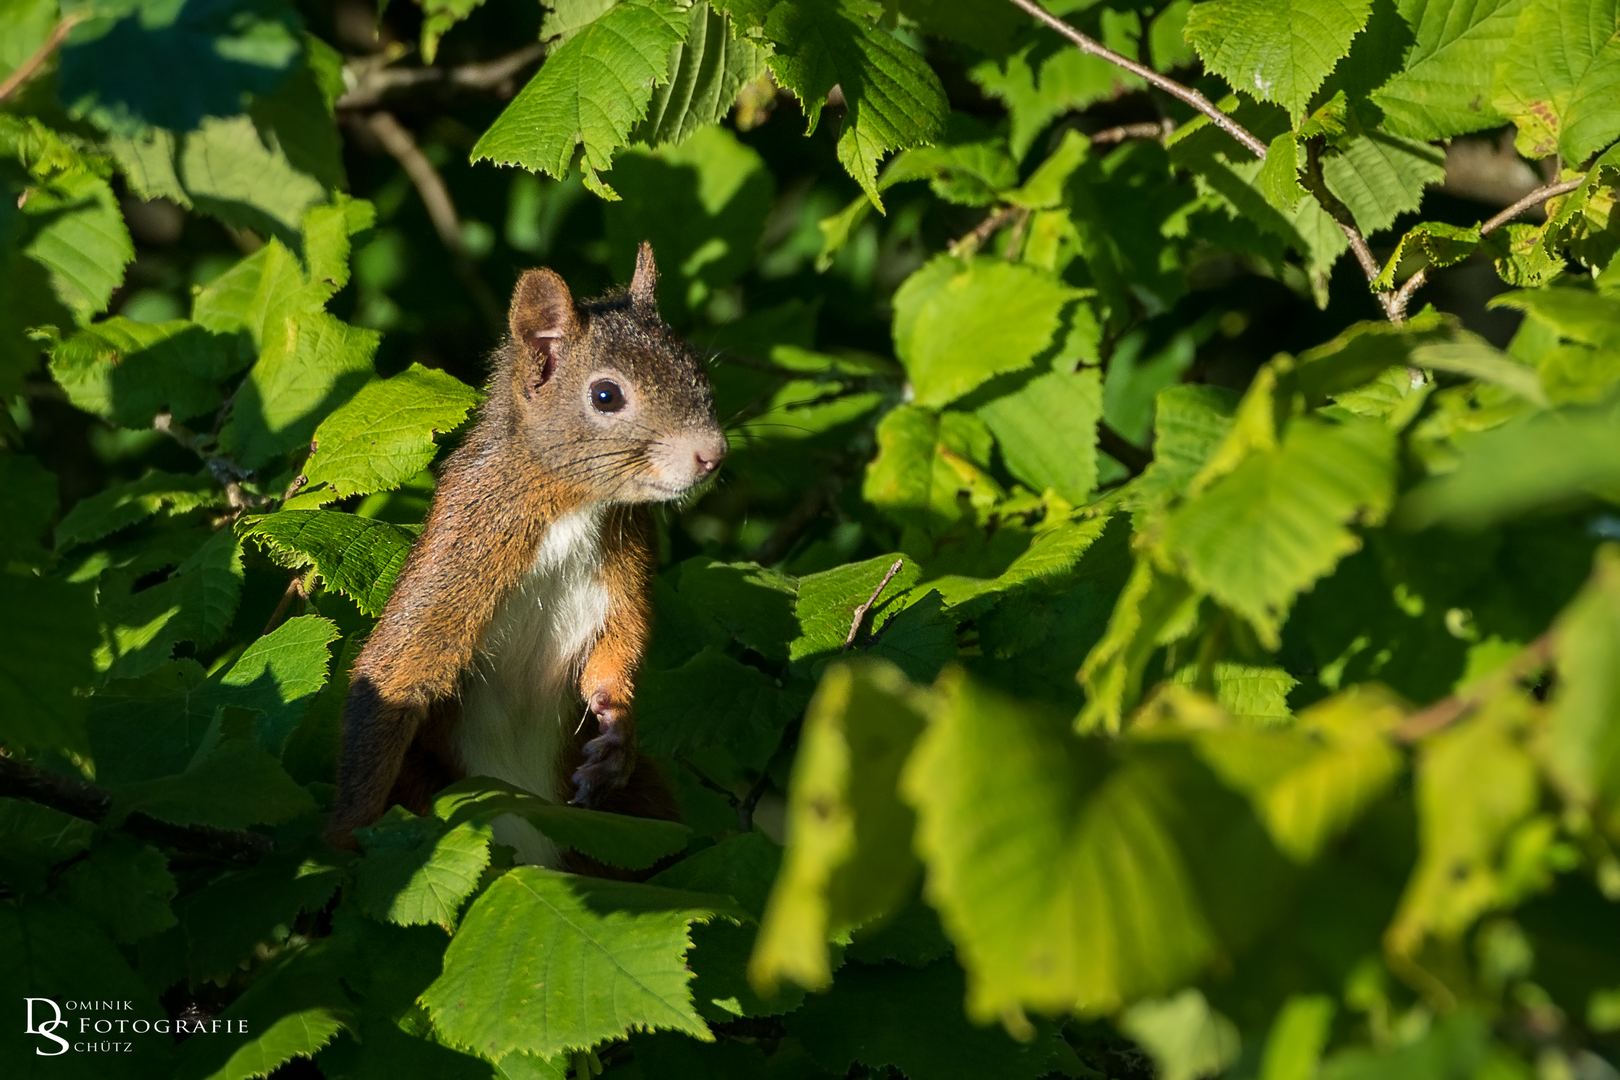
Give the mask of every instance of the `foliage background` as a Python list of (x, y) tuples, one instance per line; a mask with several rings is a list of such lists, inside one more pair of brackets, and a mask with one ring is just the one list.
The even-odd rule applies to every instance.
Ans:
[[(0, 1030), (7, 1075), (670, 1077), (1613, 1077), (1620, 1052), (1620, 519), (1619, 8), (1612, 0), (1052, 0), (1042, 21), (1002, 0), (556, 0), (289, 3), (284, 0), (6, 0), (0, 7), (0, 502), (0, 982), (9, 998), (130, 999), (138, 1016), (247, 1022), (247, 1035), (135, 1036), (131, 1053), (45, 1056), (16, 1023)], [(523, 267), (552, 265), (583, 297), (625, 281), (637, 240), (659, 251), (663, 315), (706, 350), (733, 450), (718, 483), (660, 516), (659, 629), (642, 677), (641, 741), (679, 787), (686, 826), (593, 815), (475, 779), (444, 792), (430, 818), (392, 812), (351, 856), (320, 843), (347, 670), (398, 569), (502, 331), (504, 298)], [(488, 820), (518, 812), (558, 842), (651, 882), (595, 880), (511, 865)]]

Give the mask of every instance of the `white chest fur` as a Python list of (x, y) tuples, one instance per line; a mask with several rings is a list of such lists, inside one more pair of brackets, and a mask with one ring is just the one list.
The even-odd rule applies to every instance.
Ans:
[[(458, 732), (460, 754), (467, 774), (497, 777), (556, 802), (569, 797), (558, 773), (558, 756), (583, 719), (575, 684), (581, 663), (605, 624), (610, 599), (601, 581), (603, 507), (588, 507), (557, 520), (545, 533), (530, 571), (497, 612), (485, 636), (475, 668), (467, 676), (462, 695), (462, 719)], [(554, 866), (557, 848), (523, 821), (508, 816), (495, 821), (496, 840), (517, 847), (519, 861)]]

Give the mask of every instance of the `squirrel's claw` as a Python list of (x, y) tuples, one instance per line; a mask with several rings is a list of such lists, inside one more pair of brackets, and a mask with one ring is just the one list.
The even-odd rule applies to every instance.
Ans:
[(598, 718), (601, 734), (587, 742), (584, 748), (585, 760), (572, 776), (577, 791), (570, 804), (595, 809), (613, 792), (626, 785), (635, 762), (634, 746), (627, 736), (628, 724), (620, 722), (621, 710), (608, 704), (605, 695), (599, 693), (592, 698), (591, 708)]

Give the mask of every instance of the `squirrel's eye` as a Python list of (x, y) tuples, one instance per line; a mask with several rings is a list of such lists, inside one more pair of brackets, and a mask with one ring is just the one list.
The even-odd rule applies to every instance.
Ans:
[(599, 380), (591, 385), (590, 390), (591, 401), (597, 410), (603, 412), (617, 412), (625, 405), (625, 399), (619, 386), (614, 382), (607, 380)]

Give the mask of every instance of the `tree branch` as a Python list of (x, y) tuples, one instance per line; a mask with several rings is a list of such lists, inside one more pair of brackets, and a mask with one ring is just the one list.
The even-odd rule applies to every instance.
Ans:
[(1550, 199), (1574, 190), (1584, 182), (1585, 175), (1573, 179), (1548, 185), (1531, 192), (1485, 222), (1479, 230), (1482, 237), (1507, 224), (1524, 212)]
[[(246, 492), (239, 481), (249, 476), (249, 472), (229, 458), (213, 452), (214, 442), (212, 436), (200, 436), (184, 425), (174, 420), (171, 413), (164, 411), (153, 418), (153, 428), (171, 438), (200, 457), (223, 489), (233, 510), (239, 512), (250, 507), (263, 505), (270, 500)], [(230, 403), (228, 398), (221, 410), (221, 416)]]
[(0, 102), (4, 101), (35, 73), (40, 66), (59, 48), (72, 29), (81, 19), (77, 16), (69, 16), (60, 20), (44, 43), (0, 84)]
[(1145, 139), (1162, 140), (1175, 130), (1175, 125), (1169, 118), (1155, 122), (1145, 122), (1122, 125), (1101, 130), (1087, 137), (1093, 145), (1106, 145), (1125, 141), (1131, 139)]
[(354, 85), (337, 99), (337, 110), (366, 110), (380, 107), (387, 98), (425, 90), (494, 92), (506, 96), (509, 85), (519, 73), (544, 57), (544, 45), (536, 42), (494, 60), (451, 67), (389, 67), (383, 58), (367, 58), (349, 61), (345, 72), (354, 79)]
[(949, 245), (950, 254), (959, 258), (970, 256), (1000, 229), (1022, 213), (1028, 213), (1021, 207), (1007, 206), (989, 215), (970, 231)]
[(1197, 91), (1168, 78), (1153, 70), (1109, 49), (1042, 8), (1032, 0), (1008, 0), (1013, 4), (1066, 37), (1081, 50), (1098, 57), (1134, 74), (1197, 110), (1263, 160), (1266, 155), (1266, 145)]
[(867, 600), (855, 609), (848, 633), (842, 647), (846, 653), (853, 645), (863, 619), (886, 587), (903, 566), (903, 557), (895, 560)]
[(1466, 717), (1486, 701), (1511, 684), (1553, 663), (1557, 643), (1554, 632), (1549, 629), (1526, 646), (1501, 668), (1460, 692), (1449, 696), (1407, 717), (1392, 732), (1393, 740), (1403, 744), (1416, 743)]
[[(113, 794), (106, 789), (75, 778), (47, 772), (11, 758), (0, 757), (0, 796), (25, 799), (97, 824), (101, 823), (113, 807)], [(273, 840), (262, 834), (200, 826), (180, 827), (134, 812), (121, 823), (124, 831), (162, 846), (203, 854), (225, 862), (249, 865), (273, 851)]]
[(442, 177), (420, 149), (411, 133), (390, 112), (378, 111), (364, 118), (365, 126), (405, 171), (415, 186), (439, 238), (450, 254), (455, 271), (483, 318), (497, 338), (505, 332), (505, 323), (500, 306), (466, 253), (459, 216)]

